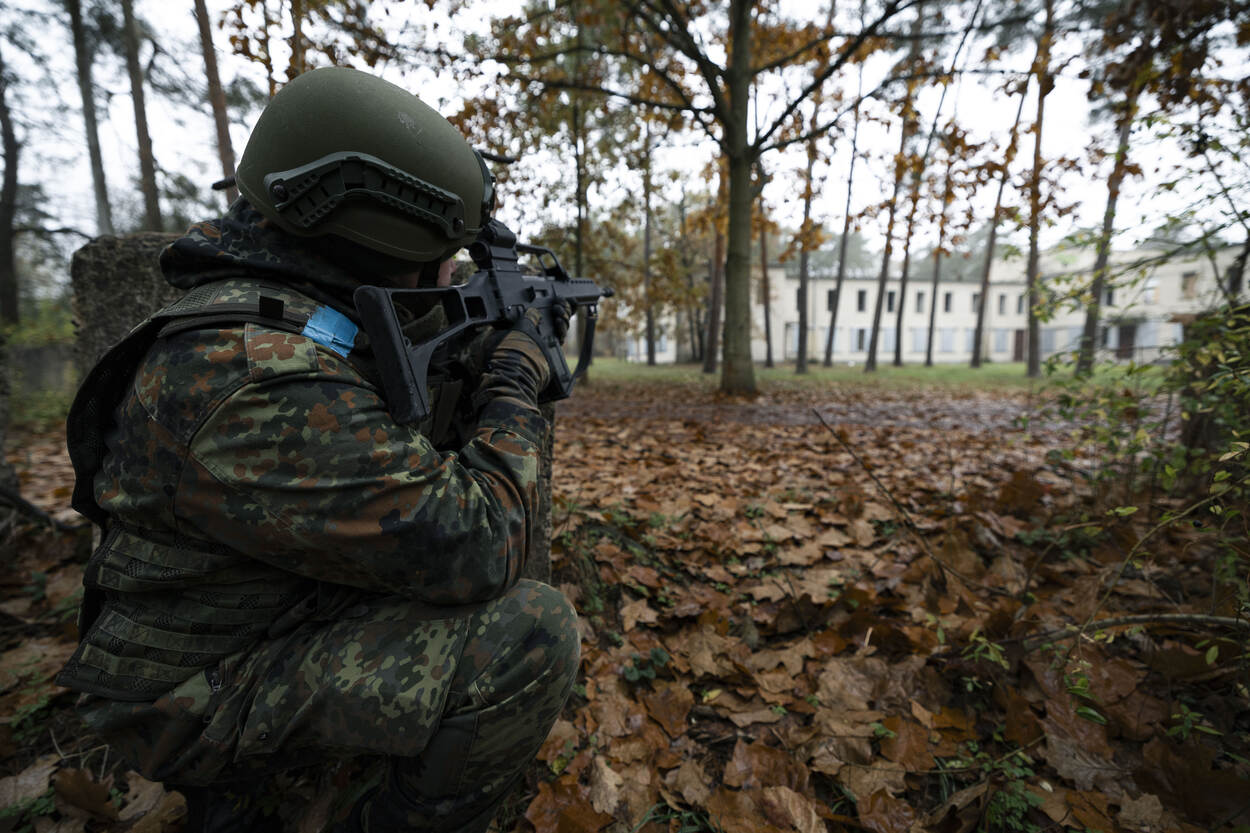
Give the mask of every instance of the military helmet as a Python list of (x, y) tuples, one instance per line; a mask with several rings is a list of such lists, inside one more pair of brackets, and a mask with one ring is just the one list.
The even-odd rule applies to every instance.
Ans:
[(493, 210), (493, 179), (482, 158), (444, 117), (402, 88), (367, 73), (340, 67), (325, 67), (301, 74), (281, 89), (263, 111), (246, 145), (236, 174), (239, 190), (257, 210), (285, 231), (300, 236), (337, 235), (394, 258), (418, 262), (442, 260), (473, 241)]

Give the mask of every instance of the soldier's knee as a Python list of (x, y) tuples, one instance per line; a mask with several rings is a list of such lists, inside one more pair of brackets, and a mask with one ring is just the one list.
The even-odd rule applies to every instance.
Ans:
[(580, 641), (576, 612), (561, 592), (545, 584), (522, 580), (504, 596), (489, 605), (470, 634), (465, 656), (469, 664), (478, 666), (480, 673), (473, 682), (473, 688), (483, 704), (496, 703), (519, 696), (546, 699), (558, 698), (562, 702), (576, 674), (580, 657)]

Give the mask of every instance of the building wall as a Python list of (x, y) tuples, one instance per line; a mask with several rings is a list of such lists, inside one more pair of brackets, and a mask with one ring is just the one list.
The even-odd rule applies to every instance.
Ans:
[[(1222, 276), (1238, 252), (1230, 247), (1215, 253), (1216, 267), (1206, 257), (1177, 258), (1155, 265), (1159, 252), (1145, 250), (1114, 254), (1110, 271), (1112, 286), (1102, 308), (1101, 359), (1156, 360), (1183, 337), (1183, 320), (1220, 302), (1223, 296), (1215, 277), (1217, 267)], [(1023, 361), (1028, 330), (1024, 258), (996, 261), (991, 272), (984, 330), (983, 357), (991, 361)], [(898, 278), (887, 280), (877, 357), (880, 364), (891, 362), (895, 350), (897, 303), (904, 303), (902, 361), (912, 363), (924, 361), (932, 290), (931, 280), (911, 278), (901, 300)], [(937, 292), (938, 306), (935, 318), (934, 361), (941, 363), (968, 362), (972, 355), (980, 282), (940, 281)], [(874, 277), (850, 276), (844, 279), (834, 336), (833, 361), (856, 365), (867, 360), (878, 280)], [(797, 356), (798, 280), (780, 267), (770, 268), (774, 357), (791, 362)], [(821, 276), (810, 280), (808, 302), (809, 360), (822, 361), (826, 344), (834, 279)], [(1066, 307), (1040, 327), (1042, 357), (1077, 348), (1085, 320), (1085, 310)], [(1042, 283), (1053, 286), (1064, 275), (1077, 275), (1076, 284), (1087, 283), (1094, 259), (1093, 250), (1046, 252), (1041, 262)], [(761, 361), (765, 354), (762, 302), (754, 308), (753, 356)]]

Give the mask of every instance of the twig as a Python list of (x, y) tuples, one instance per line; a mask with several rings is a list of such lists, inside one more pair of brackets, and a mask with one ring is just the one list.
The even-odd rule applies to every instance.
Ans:
[(915, 523), (910, 514), (900, 503), (891, 492), (877, 477), (866, 463), (844, 439), (833, 429), (816, 408), (812, 408), (820, 422), (870, 477), (877, 487), (893, 505), (904, 527), (919, 544), (926, 555), (936, 563), (943, 572), (943, 580), (946, 572), (958, 579), (966, 586), (973, 589), (978, 589), (997, 595), (1011, 597), (1010, 593), (983, 584), (960, 573), (936, 555), (929, 546), (927, 541), (920, 535)]
[(1089, 622), (1082, 628), (1076, 629), (1071, 625), (1065, 628), (1060, 628), (1025, 637), (1021, 641), (1031, 641), (1049, 639), (1053, 637), (1063, 638), (1082, 637), (1087, 630), (1102, 630), (1106, 628), (1133, 625), (1165, 624), (1196, 625), (1207, 627), (1219, 627), (1250, 632), (1250, 621), (1236, 618), (1198, 614), (1174, 613), (1159, 613), (1121, 616)]
[(1216, 499), (1217, 495), (1213, 494), (1193, 504), (1177, 515), (1160, 521), (1143, 535), (1134, 545), (1123, 560), (1106, 590), (1085, 622), (1076, 634), (1077, 639), (1073, 641), (1063, 659), (1063, 665), (1066, 665), (1073, 651), (1109, 598), (1135, 556), (1146, 542), (1158, 532), (1166, 528)]

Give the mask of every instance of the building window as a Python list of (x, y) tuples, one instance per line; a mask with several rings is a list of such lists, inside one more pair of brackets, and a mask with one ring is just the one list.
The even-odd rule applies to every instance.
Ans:
[(1195, 271), (1183, 272), (1181, 285), (1182, 291), (1182, 297), (1186, 299), (1192, 299), (1196, 297), (1198, 273)]
[(891, 290), (887, 292), (887, 313), (893, 313), (895, 309), (895, 301), (896, 295), (895, 291)]
[(953, 353), (955, 342), (955, 328), (941, 328), (938, 330), (939, 342), (939, 351), (943, 353)]
[(974, 292), (971, 299), (971, 311), (975, 313), (979, 311), (980, 305), (981, 296), (979, 292)]
[(974, 351), (976, 342), (976, 328), (965, 328), (965, 351), (971, 353)]
[(865, 312), (867, 304), (867, 290), (861, 289), (857, 291), (857, 299), (856, 303), (858, 312)]
[[(993, 333), (993, 353), (1006, 353), (1009, 349), (1009, 340), (1011, 331), (1007, 329), (995, 329)], [(1005, 295), (1000, 298), (1005, 301)]]
[(928, 332), (927, 328), (912, 328), (912, 352), (920, 353), (927, 351), (927, 340)]
[(1019, 294), (1017, 301), (1017, 314), (1022, 315), (1026, 312), (1026, 294)]
[(853, 336), (854, 340), (852, 350), (856, 352), (864, 352), (867, 348), (868, 332), (866, 328), (857, 328), (853, 330)]
[(1007, 295), (1004, 293), (1000, 293), (998, 300), (998, 315), (1005, 315), (1007, 306)]
[(1107, 289), (1105, 292), (1104, 306), (1114, 306), (1114, 289)]
[(827, 290), (827, 299), (826, 312), (832, 312), (836, 306), (836, 300), (837, 292), (833, 289)]
[(924, 313), (924, 305), (925, 293), (919, 290), (916, 294), (916, 313)]
[(887, 328), (882, 330), (882, 338), (883, 342), (882, 349), (884, 353), (892, 353), (895, 349), (895, 330), (893, 329)]
[(1158, 281), (1154, 278), (1148, 278), (1144, 284), (1143, 299), (1145, 303), (1153, 304), (1158, 302)]
[(943, 311), (949, 314), (952, 310), (953, 300), (953, 293), (948, 291), (944, 293)]

